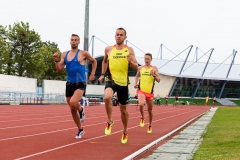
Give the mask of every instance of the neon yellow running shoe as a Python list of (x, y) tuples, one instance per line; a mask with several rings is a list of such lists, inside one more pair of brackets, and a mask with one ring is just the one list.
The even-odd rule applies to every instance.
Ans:
[(145, 123), (144, 120), (145, 122), (145, 118), (141, 118), (140, 122), (140, 126), (143, 127), (144, 127)]
[(110, 135), (111, 133), (112, 127), (114, 123), (114, 122), (113, 120), (111, 124), (110, 125), (107, 121), (107, 125), (105, 129), (105, 133), (106, 135)]
[(149, 126), (147, 132), (148, 133), (150, 133), (148, 134), (152, 133), (152, 128), (153, 127)]
[(126, 133), (122, 133), (121, 143), (124, 144), (126, 144), (128, 139), (128, 134)]

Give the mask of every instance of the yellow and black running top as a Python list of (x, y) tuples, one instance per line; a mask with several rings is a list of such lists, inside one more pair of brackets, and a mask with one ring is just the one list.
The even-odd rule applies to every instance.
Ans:
[(154, 84), (155, 80), (154, 78), (150, 73), (152, 69), (153, 71), (153, 67), (151, 66), (148, 68), (145, 67), (147, 66), (143, 66), (140, 71), (140, 75), (139, 88), (140, 90), (146, 93), (152, 94), (153, 92), (154, 85), (155, 83)]
[(127, 86), (128, 84), (128, 67), (129, 63), (128, 62), (127, 57), (129, 54), (129, 50), (127, 45), (125, 45), (123, 49), (119, 50), (117, 50), (116, 45), (114, 45), (109, 55), (108, 56), (108, 74), (109, 78), (115, 82), (115, 84), (122, 86)]

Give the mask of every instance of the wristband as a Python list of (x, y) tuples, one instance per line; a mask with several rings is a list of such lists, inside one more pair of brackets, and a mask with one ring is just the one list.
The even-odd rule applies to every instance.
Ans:
[(102, 73), (101, 76), (102, 76), (106, 75)]

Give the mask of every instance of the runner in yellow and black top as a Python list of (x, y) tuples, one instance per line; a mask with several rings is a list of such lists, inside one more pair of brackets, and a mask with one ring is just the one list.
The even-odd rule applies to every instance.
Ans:
[(102, 73), (99, 79), (100, 83), (102, 81), (106, 71), (105, 84), (105, 96), (104, 98), (105, 102), (105, 106), (108, 118), (107, 126), (105, 129), (105, 134), (107, 135), (111, 134), (112, 124), (113, 126), (112, 113), (112, 96), (116, 91), (119, 103), (121, 113), (121, 117), (123, 125), (123, 131), (121, 141), (123, 144), (127, 142), (128, 138), (127, 131), (128, 117), (128, 113), (126, 107), (128, 100), (128, 68), (129, 66), (135, 70), (139, 69), (138, 68), (138, 64), (135, 58), (134, 50), (131, 47), (124, 45), (124, 42), (127, 37), (126, 34), (126, 30), (122, 28), (118, 28), (115, 35), (116, 45), (106, 47), (105, 52), (104, 58), (102, 64)]
[(216, 96), (214, 96), (213, 100), (213, 104), (215, 107), (216, 100)]
[[(147, 133), (152, 133), (152, 124), (153, 114), (152, 112), (154, 95), (153, 92), (155, 81), (160, 82), (160, 78), (157, 67), (155, 66), (151, 66), (152, 56), (152, 54), (148, 53), (146, 53), (144, 57), (145, 65), (138, 68), (138, 71), (135, 78), (135, 83), (134, 88), (138, 88), (138, 99), (140, 107), (140, 112), (142, 117), (140, 121), (140, 126), (143, 127), (144, 127), (145, 123), (144, 122), (145, 120), (143, 106), (144, 108), (144, 102), (146, 99), (148, 109), (149, 119), (149, 125), (147, 131)], [(139, 79), (139, 84), (138, 85), (138, 81)], [(140, 81), (139, 78), (140, 76)]]

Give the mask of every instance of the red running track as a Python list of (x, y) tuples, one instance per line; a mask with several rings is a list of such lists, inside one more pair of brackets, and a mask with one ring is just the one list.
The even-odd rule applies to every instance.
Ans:
[[(42, 106), (0, 106), (0, 159), (39, 159), (43, 160), (56, 159), (60, 160), (73, 159), (94, 160), (92, 159), (105, 160), (119, 160), (124, 158), (145, 146), (153, 141), (175, 129), (195, 117), (209, 110), (211, 107), (199, 106), (188, 106), (180, 107), (154, 106), (153, 110), (154, 116), (152, 125), (153, 129), (153, 134), (147, 134), (147, 126), (148, 119), (146, 116), (146, 124), (143, 128), (139, 126), (140, 118), (140, 112), (136, 110), (136, 105), (128, 105), (129, 117), (129, 122), (128, 129), (129, 139), (127, 144), (121, 144), (122, 123), (120, 119), (120, 112), (118, 107), (113, 107), (113, 117), (115, 124), (113, 125), (112, 134), (108, 136), (104, 134), (107, 118), (104, 105), (98, 106), (85, 107), (86, 115), (86, 119), (83, 125), (85, 133), (81, 139), (76, 139), (74, 138), (78, 130), (73, 121), (71, 116), (69, 107), (66, 105), (52, 106), (54, 105), (44, 105)], [(147, 115), (146, 110), (144, 115)]]

